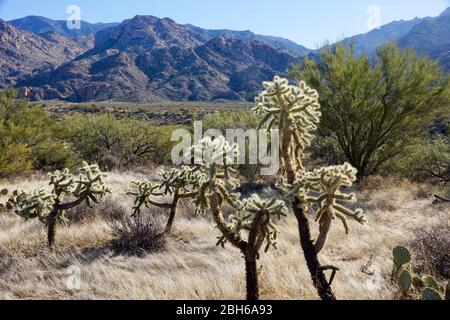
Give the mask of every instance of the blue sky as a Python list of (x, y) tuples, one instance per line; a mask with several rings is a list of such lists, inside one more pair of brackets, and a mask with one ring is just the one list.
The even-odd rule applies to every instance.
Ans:
[[(9, 20), (29, 15), (40, 15), (55, 19), (67, 19), (66, 9), (70, 5), (78, 5), (81, 10), (81, 19), (91, 22), (116, 22), (132, 17), (137, 14), (153, 15), (161, 17), (169, 17), (180, 23), (189, 23), (206, 28), (224, 28), (238, 30), (251, 30), (257, 33), (285, 37), (311, 48), (315, 48), (325, 41), (334, 41), (346, 36), (368, 32), (373, 25), (370, 21), (380, 21), (383, 25), (394, 20), (411, 19), (415, 17), (436, 16), (450, 5), (450, 0), (314, 0), (172, 0), (13, 0), (0, 0), (0, 19)], [(373, 11), (373, 5), (377, 6), (371, 14), (366, 13), (370, 7)]]

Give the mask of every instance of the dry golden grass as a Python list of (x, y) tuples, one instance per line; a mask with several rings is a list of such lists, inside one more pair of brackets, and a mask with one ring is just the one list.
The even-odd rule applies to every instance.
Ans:
[[(218, 233), (209, 217), (195, 217), (188, 204), (184, 204), (182, 214), (176, 222), (174, 234), (163, 251), (147, 255), (143, 258), (116, 256), (106, 248), (111, 238), (107, 224), (99, 218), (89, 222), (58, 229), (56, 250), (52, 253), (45, 247), (45, 228), (35, 220), (26, 222), (11, 214), (0, 215), (0, 299), (242, 299), (245, 295), (244, 262), (239, 252), (230, 246), (224, 249), (215, 246)], [(392, 183), (384, 187), (372, 184), (359, 192), (360, 203), (366, 210), (369, 221), (364, 227), (353, 223), (351, 235), (346, 236), (341, 225), (335, 223), (327, 249), (320, 255), (323, 263), (336, 265), (341, 269), (333, 285), (339, 299), (393, 299), (395, 291), (389, 281), (392, 248), (399, 244), (406, 244), (412, 240), (414, 229), (431, 227), (450, 217), (449, 208), (439, 208), (432, 205), (433, 198), (418, 198), (419, 188), (411, 183)], [(318, 299), (299, 247), (296, 222), (293, 217), (289, 217), (279, 223), (281, 233), (279, 248), (263, 255), (260, 261), (262, 269), (260, 279), (262, 299)], [(130, 208), (131, 204), (123, 194), (130, 181), (138, 177), (132, 174), (113, 174), (107, 180), (114, 188), (115, 200), (125, 207)], [(69, 266), (77, 266), (81, 271), (81, 289), (69, 290), (67, 286)], [(13, 182), (25, 189), (47, 186), (43, 180)], [(364, 266), (372, 272), (363, 272)]]

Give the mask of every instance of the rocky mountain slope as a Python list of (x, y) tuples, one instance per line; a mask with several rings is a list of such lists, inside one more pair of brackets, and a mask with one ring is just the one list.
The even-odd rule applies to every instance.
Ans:
[(260, 83), (271, 78), (276, 74), (282, 74), (295, 59), (293, 55), (281, 51), (262, 42), (219, 37), (212, 39), (205, 43), (205, 39), (196, 32), (167, 18), (161, 19), (150, 16), (137, 16), (117, 26), (99, 31), (96, 35), (93, 49), (52, 71), (41, 73), (21, 82), (18, 86), (30, 88), (32, 98), (78, 101), (121, 99), (152, 101), (160, 99), (183, 100), (242, 100), (251, 99), (260, 88)]
[(67, 22), (63, 20), (53, 20), (48, 18), (37, 16), (28, 16), (23, 18), (10, 21), (9, 22), (19, 29), (39, 34), (54, 33), (58, 33), (63, 36), (71, 38), (76, 38), (82, 36), (86, 36), (97, 32), (103, 29), (114, 26), (118, 25), (120, 23), (98, 23), (92, 24), (81, 20), (80, 29), (69, 29), (67, 26)]
[(48, 33), (40, 36), (26, 31), (20, 30), (8, 23), (0, 19), (0, 87), (14, 86), (25, 78), (31, 76), (52, 70), (58, 66), (73, 59), (90, 48), (93, 43), (89, 38), (80, 39), (80, 41), (72, 40), (55, 33)]
[(248, 30), (246, 31), (236, 31), (224, 29), (216, 30), (211, 30), (200, 28), (189, 24), (185, 26), (197, 33), (207, 41), (217, 37), (231, 38), (243, 40), (254, 41), (259, 41), (271, 46), (275, 48), (298, 57), (311, 52), (311, 50), (288, 39), (277, 37), (272, 36), (260, 35), (254, 33)]
[(446, 72), (450, 72), (450, 8), (449, 8), (436, 18), (427, 19), (416, 25), (412, 29), (408, 34), (398, 40), (399, 46), (405, 48), (414, 48), (419, 54), (428, 56), (433, 59), (440, 61)]
[[(277, 74), (283, 75), (292, 63), (301, 62), (304, 54), (318, 59), (318, 53), (288, 40), (281, 38), (257, 35), (249, 31), (209, 30), (189, 25), (181, 25), (168, 18), (161, 19), (151, 16), (137, 16), (118, 24), (82, 24), (82, 29), (74, 33), (68, 32), (64, 22), (38, 17), (28, 17), (8, 23), (0, 21), (0, 87), (17, 86), (31, 99), (59, 99), (77, 102), (111, 100), (149, 102), (165, 100), (192, 101), (229, 100), (251, 100), (261, 88), (261, 83)], [(379, 46), (395, 41), (403, 48), (414, 48), (421, 54), (439, 60), (446, 72), (450, 71), (450, 8), (438, 17), (393, 22), (369, 33), (342, 40), (347, 44), (354, 43), (356, 53), (374, 55)]]
[(412, 29), (415, 26), (426, 20), (426, 18), (424, 19), (417, 18), (409, 21), (400, 20), (402, 21), (395, 21), (367, 33), (358, 35), (344, 39), (343, 42), (347, 45), (353, 44), (355, 49), (355, 53), (359, 55), (364, 54), (375, 55), (377, 48), (390, 42), (397, 41), (402, 37), (407, 35)]

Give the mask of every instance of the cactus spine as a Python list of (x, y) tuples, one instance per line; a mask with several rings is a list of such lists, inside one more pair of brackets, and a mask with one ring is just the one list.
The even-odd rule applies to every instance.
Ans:
[[(16, 214), (26, 219), (37, 219), (47, 226), (48, 247), (52, 250), (55, 240), (57, 222), (64, 219), (64, 212), (73, 208), (85, 202), (89, 207), (97, 203), (101, 198), (112, 191), (104, 184), (103, 180), (106, 175), (100, 171), (97, 165), (90, 165), (83, 163), (79, 177), (75, 178), (67, 169), (49, 174), (50, 184), (52, 187), (52, 191), (48, 192), (42, 189), (35, 190), (30, 193), (27, 193), (21, 190), (15, 190), (5, 206), (10, 210), (14, 208)], [(64, 201), (69, 197), (71, 201)]]

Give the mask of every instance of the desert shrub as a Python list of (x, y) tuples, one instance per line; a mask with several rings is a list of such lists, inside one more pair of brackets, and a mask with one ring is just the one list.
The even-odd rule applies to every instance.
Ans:
[(32, 169), (55, 170), (71, 166), (74, 161), (72, 152), (68, 148), (64, 147), (64, 142), (59, 134), (60, 126), (54, 119), (50, 118), (47, 112), (35, 106), (31, 106), (24, 100), (17, 99), (17, 93), (12, 90), (0, 91), (0, 177), (4, 177), (12, 174), (18, 174), (26, 172)]
[(241, 110), (234, 112), (226, 111), (221, 111), (209, 114), (203, 120), (203, 126), (205, 130), (210, 129), (216, 129), (220, 130), (225, 133), (226, 129), (257, 129), (259, 124), (259, 119), (255, 114), (248, 110)]
[(33, 164), (33, 168), (36, 170), (41, 170), (45, 172), (59, 170), (63, 168), (72, 168), (81, 163), (73, 151), (68, 144), (61, 141), (56, 141), (48, 143), (44, 142), (36, 146), (32, 152), (32, 155), (34, 159)]
[(111, 235), (115, 238), (111, 243), (112, 248), (116, 254), (135, 256), (141, 256), (147, 253), (154, 252), (160, 250), (165, 246), (166, 238), (163, 232), (163, 227), (159, 220), (154, 215), (140, 215), (133, 217), (128, 217), (124, 216), (120, 219), (115, 219), (111, 218), (107, 220), (109, 226), (111, 230)]
[(450, 181), (450, 141), (448, 137), (440, 136), (436, 136), (433, 138), (425, 138), (417, 139), (414, 145), (410, 146), (406, 151), (407, 151), (394, 159), (387, 167), (387, 169), (395, 174), (399, 174), (417, 181), (430, 180), (440, 183), (448, 184)]
[(358, 170), (358, 177), (360, 181), (366, 176), (378, 173), (381, 166), (397, 155), (411, 142), (411, 138), (420, 134), (421, 129), (430, 124), (437, 113), (445, 114), (450, 101), (449, 77), (445, 76), (437, 63), (426, 58), (420, 57), (412, 50), (401, 51), (393, 44), (378, 49), (374, 63), (365, 55), (360, 56), (355, 54), (353, 47), (349, 48), (342, 44), (333, 46), (326, 46), (320, 54), (320, 61), (305, 59), (304, 64), (295, 66), (290, 73), (292, 77), (304, 80), (319, 92), (322, 116), (322, 120), (319, 126), (320, 136), (332, 138), (347, 161)]
[(80, 224), (89, 222), (93, 221), (97, 219), (102, 219), (106, 221), (116, 220), (120, 220), (127, 215), (125, 208), (116, 201), (110, 197), (106, 197), (108, 198), (103, 199), (95, 206), (90, 206), (84, 203), (67, 211), (64, 216), (70, 224)]
[(309, 148), (311, 160), (314, 160), (325, 165), (335, 165), (341, 163), (345, 161), (345, 156), (340, 149), (339, 146), (333, 138), (329, 137), (318, 136), (312, 143), (311, 147)]
[(420, 273), (427, 273), (445, 279), (450, 279), (450, 223), (447, 221), (443, 221), (440, 225), (436, 226), (429, 230), (416, 230), (414, 238), (410, 245), (415, 255), (416, 267)]
[(144, 165), (150, 162), (161, 164), (165, 163), (169, 159), (171, 142), (170, 140), (172, 127), (156, 127), (144, 120), (124, 119), (118, 119), (110, 115), (86, 116), (87, 115), (66, 117), (64, 124), (67, 129), (65, 134), (67, 139), (81, 159), (89, 162), (98, 163), (103, 169), (108, 170), (124, 168), (128, 168), (136, 166)]

